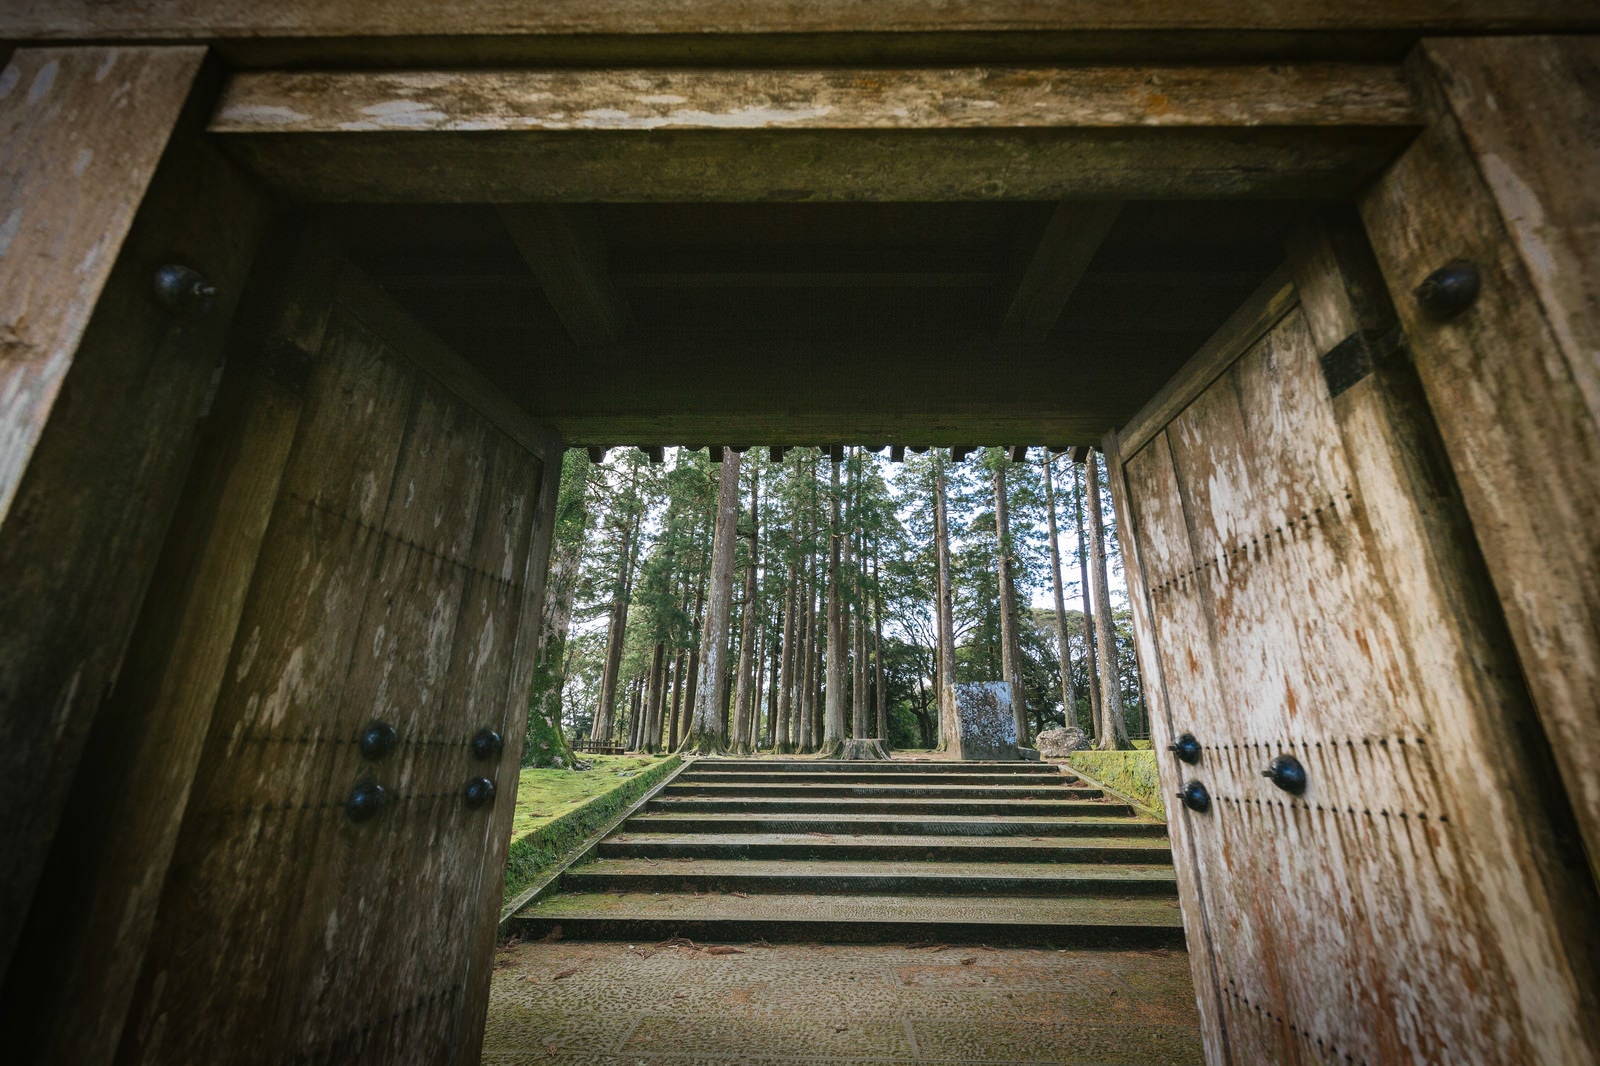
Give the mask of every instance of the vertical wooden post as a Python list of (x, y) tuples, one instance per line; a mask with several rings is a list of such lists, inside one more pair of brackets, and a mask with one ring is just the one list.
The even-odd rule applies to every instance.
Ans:
[[(1399, 161), (1370, 190), (1359, 205), (1512, 634), (1531, 693), (1574, 806), (1594, 876), (1600, 877), (1600, 777), (1592, 769), (1600, 747), (1600, 358), (1600, 274), (1593, 255), (1600, 232), (1599, 100), (1581, 88), (1600, 78), (1600, 39), (1578, 37), (1426, 41), (1407, 63), (1428, 127)], [(1455, 315), (1428, 310), (1414, 293), (1426, 277), (1451, 261), (1470, 261), (1481, 276), (1481, 295)]]
[[(0, 77), (0, 553), (6, 577), (0, 584), (0, 808), (8, 812), (0, 831), (0, 968), (9, 965), (89, 729), (116, 676), (184, 480), (228, 324), (262, 225), (261, 203), (249, 186), (201, 139), (213, 79), (192, 93), (205, 54), (203, 48), (19, 48)], [(210, 313), (176, 314), (153, 296), (154, 271), (169, 262), (197, 269), (218, 291)]]

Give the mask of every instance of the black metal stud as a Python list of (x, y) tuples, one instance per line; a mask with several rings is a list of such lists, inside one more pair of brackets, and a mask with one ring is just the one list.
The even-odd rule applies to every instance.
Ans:
[(157, 269), (154, 280), (154, 292), (159, 302), (171, 312), (184, 317), (200, 317), (210, 312), (216, 302), (217, 290), (199, 272), (187, 266), (179, 264), (165, 264)]
[(472, 739), (471, 746), (473, 757), (481, 761), (492, 759), (499, 756), (503, 748), (503, 741), (499, 733), (491, 729), (486, 728), (478, 732)]
[(1207, 789), (1202, 783), (1196, 780), (1191, 780), (1185, 784), (1177, 794), (1186, 808), (1199, 813), (1206, 813), (1211, 808), (1211, 798)]
[(1279, 755), (1272, 760), (1262, 776), (1270, 778), (1276, 787), (1295, 795), (1303, 794), (1307, 786), (1307, 776), (1303, 764), (1296, 758), (1290, 755)]
[(1455, 317), (1465, 311), (1476, 301), (1481, 289), (1481, 277), (1479, 269), (1474, 263), (1464, 260), (1453, 260), (1427, 276), (1415, 292), (1416, 299), (1429, 317), (1441, 321)]
[(479, 809), (492, 802), (497, 791), (493, 781), (486, 777), (481, 776), (470, 779), (467, 783), (464, 790), (464, 801), (467, 808), (473, 810)]
[(359, 742), (362, 756), (369, 761), (378, 761), (389, 755), (397, 748), (399, 741), (397, 730), (390, 724), (377, 719), (367, 724), (360, 737)]
[(1179, 760), (1189, 765), (1197, 764), (1201, 755), (1202, 746), (1192, 734), (1186, 733), (1181, 735), (1175, 743), (1168, 745), (1168, 751), (1175, 753)]
[(388, 800), (388, 794), (382, 785), (372, 782), (359, 784), (351, 791), (345, 806), (346, 814), (352, 822), (361, 823), (368, 821), (377, 815)]

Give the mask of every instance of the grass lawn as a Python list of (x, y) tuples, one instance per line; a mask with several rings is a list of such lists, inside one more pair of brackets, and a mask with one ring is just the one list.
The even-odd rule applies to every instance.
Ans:
[(663, 762), (668, 756), (632, 755), (580, 755), (592, 768), (585, 771), (549, 768), (530, 768), (521, 770), (511, 839), (515, 840), (575, 809), (591, 798), (608, 791), (642, 771)]

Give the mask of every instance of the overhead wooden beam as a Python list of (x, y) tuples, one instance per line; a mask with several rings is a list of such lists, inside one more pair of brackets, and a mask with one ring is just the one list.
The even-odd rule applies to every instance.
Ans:
[[(1400, 70), (1392, 64), (1291, 63), (1156, 67), (982, 67), (926, 69), (586, 69), (319, 72), (250, 70), (233, 76), (209, 128), (267, 182), (313, 200), (590, 201), (1057, 199), (1211, 196), (1316, 196), (1352, 194), (1403, 146), (1417, 122)], [(953, 152), (949, 130), (966, 133)]]
[(1121, 203), (1113, 202), (1058, 203), (1042, 233), (1003, 316), (997, 338), (1006, 343), (1042, 342), (1049, 334), (1088, 269), (1090, 263), (1120, 214)]
[(499, 211), (503, 224), (575, 343), (586, 347), (614, 342), (626, 334), (629, 317), (627, 307), (606, 273), (605, 239), (590, 209), (576, 205), (530, 204), (500, 207)]
[(969, 454), (976, 450), (976, 447), (971, 445), (959, 445), (951, 447), (951, 459), (952, 463), (959, 463)]
[(721, 0), (668, 4), (642, 0), (546, 0), (537, 4), (508, 4), (501, 0), (461, 0), (448, 4), (372, 4), (367, 0), (284, 0), (265, 7), (255, 0), (220, 0), (198, 5), (191, 0), (142, 0), (137, 4), (109, 4), (102, 0), (11, 0), (0, 9), (0, 39), (57, 38), (196, 39), (595, 36), (864, 34), (1050, 33), (1115, 35), (1167, 31), (1266, 31), (1325, 34), (1356, 30), (1431, 33), (1560, 31), (1596, 27), (1595, 8), (1590, 0), (1414, 0), (1405, 4), (1364, 3), (1333, 12), (1321, 0), (1283, 0), (1267, 5), (1242, 5), (1224, 0), (1176, 4), (1168, 0), (1122, 0), (1116, 4), (1022, 0), (955, 0), (930, 6), (925, 0), (879, 0), (868, 6), (852, 0), (815, 0), (802, 4), (767, 4)]

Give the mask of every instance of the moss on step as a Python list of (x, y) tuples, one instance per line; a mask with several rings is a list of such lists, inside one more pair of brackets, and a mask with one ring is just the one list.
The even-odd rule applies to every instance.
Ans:
[(1155, 811), (1165, 821), (1166, 813), (1157, 767), (1156, 754), (1152, 749), (1123, 751), (1084, 750), (1070, 753), (1067, 761), (1070, 766), (1096, 781), (1129, 797), (1138, 803)]
[(586, 755), (593, 768), (583, 771), (525, 768), (520, 774), (516, 809), (506, 868), (503, 901), (509, 902), (542, 872), (555, 864), (682, 762), (679, 755), (660, 756), (628, 755), (614, 756)]

